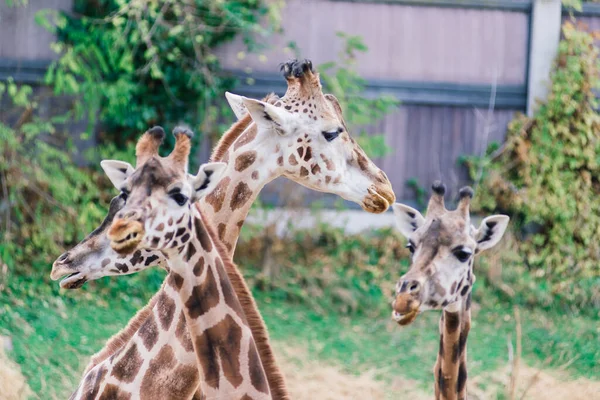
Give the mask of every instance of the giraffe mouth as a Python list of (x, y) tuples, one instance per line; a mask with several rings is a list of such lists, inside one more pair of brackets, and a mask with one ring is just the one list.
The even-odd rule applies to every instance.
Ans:
[(396, 311), (392, 311), (392, 317), (399, 325), (404, 326), (411, 324), (416, 318), (418, 314), (418, 309), (417, 309), (405, 314), (400, 313)]
[(64, 289), (76, 289), (80, 288), (87, 282), (87, 278), (85, 276), (81, 276), (81, 272), (76, 272), (70, 274), (63, 279), (60, 283), (60, 287)]

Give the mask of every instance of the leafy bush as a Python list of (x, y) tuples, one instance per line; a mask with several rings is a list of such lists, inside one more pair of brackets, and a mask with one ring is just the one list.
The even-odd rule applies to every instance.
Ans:
[(596, 96), (593, 90), (599, 86), (599, 50), (594, 42), (597, 36), (566, 22), (563, 27), (564, 38), (560, 43), (549, 96), (532, 118), (520, 115), (509, 125), (506, 142), (501, 149), (481, 159), (470, 159), (473, 176), (483, 169), (483, 179), (477, 191), (474, 205), (487, 212), (504, 212), (512, 215), (512, 224), (516, 233), (515, 248), (535, 280), (549, 292), (564, 299), (577, 300), (580, 304), (592, 301), (599, 307), (600, 297), (598, 290), (600, 266), (600, 118)]
[(121, 143), (136, 136), (150, 126), (185, 122), (199, 132), (201, 122), (209, 115), (214, 98), (221, 99), (223, 92), (231, 87), (233, 80), (223, 75), (213, 49), (220, 44), (232, 39), (236, 34), (241, 34), (247, 46), (252, 49), (257, 45), (250, 35), (254, 33), (266, 34), (257, 21), (264, 15), (277, 16), (277, 2), (267, 5), (258, 0), (214, 1), (208, 0), (126, 2), (122, 0), (108, 0), (90, 1), (77, 0), (74, 4), (74, 14), (56, 13), (48, 9), (36, 17), (40, 23), (57, 32), (59, 41), (53, 47), (61, 56), (48, 71), (47, 82), (53, 86), (56, 93), (77, 95), (82, 100), (78, 103), (81, 116), (85, 114), (92, 123), (99, 119), (111, 141)]
[(38, 104), (34, 99), (31, 87), (17, 85), (10, 80), (0, 84), (0, 100), (3, 104), (3, 114), (15, 116), (13, 125), (5, 121), (0, 123), (0, 198), (0, 258), (9, 266), (24, 273), (31, 273), (33, 268), (47, 268), (48, 263), (62, 253), (60, 243), (74, 243), (85, 233), (91, 232), (96, 222), (105, 215), (106, 210), (97, 204), (107, 204), (110, 192), (102, 196), (97, 177), (92, 171), (82, 170), (73, 163), (68, 153), (51, 145), (51, 141), (59, 141), (60, 132), (56, 127), (68, 120), (69, 114), (42, 119), (37, 113)]

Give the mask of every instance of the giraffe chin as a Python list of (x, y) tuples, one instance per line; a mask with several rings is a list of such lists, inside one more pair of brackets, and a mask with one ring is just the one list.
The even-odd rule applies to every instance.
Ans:
[(419, 313), (418, 309), (412, 311), (407, 314), (402, 314), (395, 311), (392, 312), (392, 317), (399, 325), (404, 326), (411, 324), (416, 318)]

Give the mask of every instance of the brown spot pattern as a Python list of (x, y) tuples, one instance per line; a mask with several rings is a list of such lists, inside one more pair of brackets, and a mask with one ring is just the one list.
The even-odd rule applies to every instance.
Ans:
[(302, 166), (300, 170), (300, 176), (303, 177), (308, 176), (308, 172), (309, 173), (307, 169), (303, 166)]
[(288, 159), (290, 165), (294, 166), (298, 164), (297, 160), (294, 154), (290, 154), (289, 158)]
[(335, 166), (333, 162), (325, 155), (324, 154), (320, 154), (321, 159), (322, 158), (325, 163), (326, 167), (328, 170), (333, 171), (335, 170)]
[(255, 345), (254, 341), (251, 341), (250, 344), (248, 357), (249, 359), (249, 365), (250, 379), (253, 387), (259, 391), (265, 393), (269, 393), (269, 389), (265, 374)]
[(163, 329), (164, 330), (168, 330), (171, 324), (173, 319), (176, 306), (175, 301), (168, 296), (164, 291), (161, 291), (157, 301), (158, 315), (159, 320)]
[(143, 360), (139, 352), (135, 343), (134, 343), (121, 358), (113, 367), (111, 375), (115, 377), (120, 381), (127, 383), (131, 383), (136, 377), (143, 362)]
[(224, 202), (228, 187), (231, 181), (230, 177), (226, 176), (219, 182), (213, 191), (209, 194), (205, 196), (206, 202), (212, 206), (215, 212), (219, 212), (221, 209)]
[(195, 348), (202, 367), (206, 384), (213, 388), (217, 388), (219, 383), (220, 376), (219, 359), (222, 366), (222, 370), (225, 377), (234, 387), (238, 387), (242, 383), (243, 379), (240, 370), (240, 347), (242, 335), (242, 331), (241, 327), (237, 325), (231, 316), (227, 315), (222, 321), (210, 328), (204, 331), (202, 335), (198, 336), (195, 341), (196, 345)]
[(218, 305), (220, 299), (218, 289), (217, 282), (211, 268), (208, 268), (205, 280), (201, 283), (193, 288), (189, 298), (185, 303), (188, 314), (192, 319), (196, 319), (212, 308)]
[(150, 314), (146, 319), (139, 329), (138, 334), (142, 340), (144, 345), (147, 350), (151, 350), (158, 340), (159, 333), (157, 325), (153, 314)]
[(222, 223), (221, 222), (218, 226), (218, 236), (221, 241), (223, 241), (225, 235), (226, 229), (226, 224)]
[(241, 147), (251, 142), (256, 138), (258, 130), (257, 127), (253, 127), (255, 128), (249, 129), (236, 140), (234, 144), (234, 150), (236, 150)]
[(244, 182), (240, 182), (235, 188), (231, 199), (230, 206), (232, 210), (235, 210), (242, 207), (250, 199), (252, 192), (248, 185)]
[(257, 171), (253, 171), (251, 175), (252, 179), (257, 180), (259, 177), (259, 172)]
[(235, 170), (239, 172), (243, 171), (246, 169), (255, 162), (257, 155), (256, 151), (246, 151), (238, 156), (235, 161)]
[(180, 275), (175, 272), (171, 271), (169, 275), (169, 283), (176, 291), (180, 290), (183, 284), (183, 279)]
[(181, 311), (176, 330), (176, 336), (183, 348), (188, 352), (193, 351), (193, 344), (190, 337), (189, 331), (187, 327), (185, 316)]
[(159, 352), (156, 357), (151, 360), (148, 368), (142, 380), (140, 394), (140, 398), (159, 399), (167, 399), (172, 400), (186, 398), (191, 398), (196, 390), (198, 382), (198, 374), (193, 369), (180, 367), (175, 358), (173, 350), (170, 345), (165, 345)]
[(211, 252), (213, 247), (212, 241), (201, 219), (196, 218), (195, 222), (196, 236), (200, 242), (205, 251)]
[(198, 261), (194, 267), (193, 271), (194, 275), (198, 277), (201, 276), (204, 270), (205, 260), (203, 256), (201, 256)]
[(127, 400), (131, 399), (132, 395), (131, 394), (121, 390), (118, 386), (112, 384), (108, 384), (104, 389), (102, 395), (97, 400)]

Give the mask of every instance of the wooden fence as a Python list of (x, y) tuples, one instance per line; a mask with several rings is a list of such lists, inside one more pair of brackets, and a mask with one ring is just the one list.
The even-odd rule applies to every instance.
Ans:
[[(312, 59), (317, 64), (337, 60), (343, 41), (337, 36), (337, 32), (361, 36), (370, 51), (358, 57), (356, 66), (360, 74), (367, 79), (367, 97), (382, 93), (394, 95), (402, 103), (393, 113), (365, 128), (368, 132), (384, 134), (392, 153), (376, 162), (388, 173), (399, 199), (412, 200), (415, 192), (405, 183), (413, 178), (425, 188), (435, 179), (444, 179), (453, 191), (469, 181), (465, 169), (458, 162), (461, 156), (481, 154), (490, 143), (504, 141), (507, 124), (517, 112), (525, 112), (527, 105), (533, 0), (289, 0), (282, 14), (284, 33), (263, 40), (268, 47), (261, 55), (246, 54), (241, 40), (235, 41), (217, 50), (222, 65), (241, 77), (238, 93), (259, 97), (271, 91), (282, 93), (286, 86), (277, 71), (278, 63), (293, 57), (292, 47), (299, 49), (300, 56)], [(0, 0), (0, 80), (10, 76), (27, 83), (39, 81), (48, 63), (55, 56), (48, 48), (53, 38), (33, 21), (35, 12), (41, 8), (69, 9), (72, 0), (31, 0), (26, 8), (9, 8)], [(600, 6), (587, 3), (577, 18), (588, 23), (592, 28), (600, 28)], [(274, 183), (266, 193), (267, 198), (276, 199), (285, 185)], [(301, 200), (311, 198), (307, 192), (299, 191), (294, 195)], [(563, 18), (569, 18), (568, 11), (563, 11)]]

